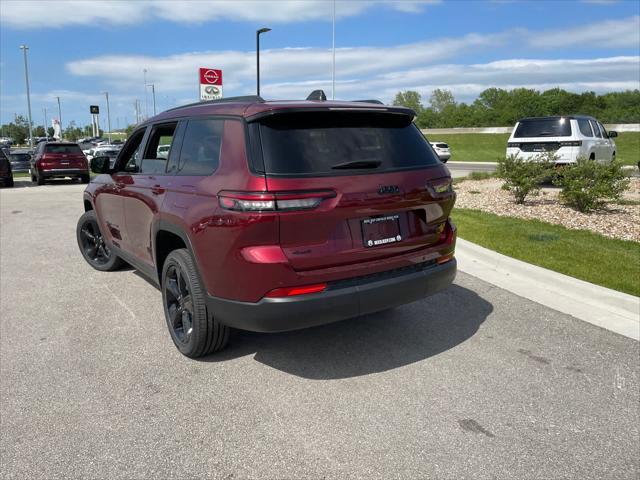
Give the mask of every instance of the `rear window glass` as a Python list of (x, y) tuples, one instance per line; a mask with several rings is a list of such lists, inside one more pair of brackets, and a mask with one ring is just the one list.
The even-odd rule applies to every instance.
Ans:
[(78, 145), (65, 145), (47, 144), (45, 147), (45, 153), (60, 154), (64, 154), (77, 153), (82, 154), (82, 152)]
[(436, 143), (435, 146), (439, 148), (449, 148), (448, 144), (444, 143)]
[(571, 136), (571, 127), (570, 120), (565, 118), (552, 118), (548, 119), (540, 119), (524, 120), (520, 121), (514, 135), (515, 138), (534, 137), (552, 137)]
[(421, 168), (438, 164), (438, 159), (421, 133), (412, 123), (409, 116), (396, 114), (363, 112), (317, 112), (283, 113), (262, 120), (260, 130), (265, 170), (267, 174), (297, 176), (355, 175), (405, 169)]

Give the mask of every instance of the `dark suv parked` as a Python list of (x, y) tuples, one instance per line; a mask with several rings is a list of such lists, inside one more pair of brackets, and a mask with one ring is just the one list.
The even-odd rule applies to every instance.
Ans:
[[(83, 256), (96, 270), (117, 269), (124, 259), (160, 286), (168, 328), (179, 351), (194, 358), (220, 349), (227, 343), (230, 327), (262, 332), (284, 331), (323, 324), (382, 310), (421, 299), (450, 285), (456, 274), (454, 252), (456, 229), (448, 217), (455, 200), (450, 175), (412, 121), (415, 113), (409, 109), (362, 102), (298, 101), (267, 102), (255, 96), (185, 106), (162, 113), (136, 128), (123, 148), (112, 170), (106, 157), (93, 158), (91, 166), (98, 175), (84, 191), (85, 214), (78, 221), (77, 238)], [(171, 145), (168, 156), (158, 154), (158, 145)]]
[(89, 169), (87, 160), (77, 143), (47, 142), (42, 142), (37, 145), (34, 155), (31, 160), (31, 180), (39, 185), (43, 185), (47, 179), (69, 177), (78, 179), (85, 183), (89, 183), (90, 177)]
[(6, 187), (13, 187), (14, 183), (13, 174), (10, 162), (5, 153), (1, 148), (0, 151), (0, 184)]

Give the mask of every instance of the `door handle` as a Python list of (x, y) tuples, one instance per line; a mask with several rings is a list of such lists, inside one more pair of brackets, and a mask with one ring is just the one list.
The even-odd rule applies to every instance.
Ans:
[(165, 192), (165, 188), (164, 188), (159, 185), (154, 185), (151, 189), (152, 194), (157, 195), (162, 194)]

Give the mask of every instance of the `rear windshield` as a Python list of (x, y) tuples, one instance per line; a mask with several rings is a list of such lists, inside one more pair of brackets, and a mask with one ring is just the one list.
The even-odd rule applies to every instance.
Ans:
[(547, 119), (540, 119), (524, 120), (520, 121), (514, 135), (515, 138), (532, 137), (550, 137), (571, 136), (571, 129), (570, 120), (565, 118), (551, 118)]
[(64, 154), (77, 153), (82, 154), (82, 152), (78, 145), (63, 145), (49, 144), (45, 146), (45, 153), (60, 154)]
[(361, 112), (315, 112), (278, 114), (261, 121), (260, 130), (265, 172), (272, 175), (305, 176), (352, 175), (429, 167), (440, 162), (421, 133), (412, 123), (409, 116), (400, 114)]
[(449, 148), (448, 144), (444, 143), (436, 143), (435, 146), (439, 148), (445, 148), (443, 149)]

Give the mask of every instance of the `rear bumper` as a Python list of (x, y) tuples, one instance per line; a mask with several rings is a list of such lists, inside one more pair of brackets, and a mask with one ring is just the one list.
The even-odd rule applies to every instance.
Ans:
[(89, 170), (79, 169), (52, 169), (48, 170), (40, 170), (39, 175), (44, 178), (54, 178), (58, 177), (60, 178), (64, 177), (77, 176), (89, 176)]
[(419, 300), (446, 288), (454, 281), (457, 268), (456, 259), (441, 265), (425, 264), (379, 275), (334, 282), (325, 292), (286, 298), (265, 298), (255, 303), (237, 301), (209, 296), (207, 300), (208, 308), (221, 323), (239, 329), (260, 332), (276, 332), (300, 329), (329, 323), (375, 312)]

